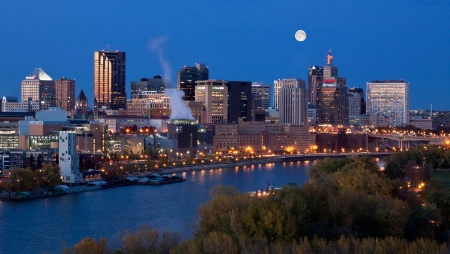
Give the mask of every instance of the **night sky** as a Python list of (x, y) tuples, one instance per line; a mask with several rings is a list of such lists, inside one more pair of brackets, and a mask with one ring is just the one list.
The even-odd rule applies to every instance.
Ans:
[[(312, 65), (325, 65), (328, 50), (332, 48), (333, 62), (339, 69), (339, 76), (346, 76), (348, 87), (365, 87), (366, 82), (374, 80), (403, 79), (411, 83), (411, 109), (429, 109), (432, 102), (434, 110), (450, 110), (449, 96), (450, 92), (450, 0), (343, 0), (339, 1), (265, 0), (191, 1), (169, 0), (162, 1), (84, 0), (73, 1), (63, 0), (1, 0), (0, 5), (0, 95), (20, 96), (20, 83), (35, 67), (40, 67), (54, 79), (65, 77), (76, 79), (76, 96), (83, 88), (91, 105), (93, 98), (93, 52), (97, 50), (119, 50), (127, 53), (127, 92), (129, 98), (130, 82), (159, 73), (172, 81), (172, 87), (176, 86), (176, 73), (181, 67), (204, 63), (209, 67), (210, 79), (221, 79), (262, 82), (273, 85), (273, 81), (281, 78), (298, 78), (306, 80), (308, 67)], [(308, 36), (304, 42), (297, 42), (293, 36), (298, 29), (304, 30)]]

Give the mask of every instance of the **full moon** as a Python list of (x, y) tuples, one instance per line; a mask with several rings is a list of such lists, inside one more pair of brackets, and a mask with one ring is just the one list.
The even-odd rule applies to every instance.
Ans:
[(306, 35), (305, 31), (301, 30), (298, 30), (295, 34), (295, 38), (296, 40), (301, 42), (305, 40), (306, 39)]

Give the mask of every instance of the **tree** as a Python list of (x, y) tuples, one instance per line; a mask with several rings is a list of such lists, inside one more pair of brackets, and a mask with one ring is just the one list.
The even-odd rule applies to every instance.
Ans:
[(73, 249), (68, 247), (63, 251), (63, 254), (106, 254), (110, 253), (110, 251), (107, 247), (107, 242), (106, 238), (102, 238), (98, 241), (94, 238), (95, 239), (87, 238), (83, 238), (82, 240), (73, 247)]
[(39, 174), (42, 180), (42, 184), (41, 186), (47, 189), (55, 186), (61, 183), (61, 179), (60, 168), (58, 165), (48, 164), (43, 164), (42, 168), (43, 169), (39, 170)]

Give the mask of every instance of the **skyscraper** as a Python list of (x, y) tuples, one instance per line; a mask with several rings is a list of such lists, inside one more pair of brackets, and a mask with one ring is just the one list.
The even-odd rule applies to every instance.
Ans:
[(308, 106), (311, 107), (316, 107), (317, 105), (317, 93), (319, 88), (322, 84), (323, 80), (323, 67), (319, 66), (310, 66), (308, 72)]
[(348, 94), (345, 77), (338, 77), (338, 68), (332, 64), (333, 58), (331, 54), (331, 49), (327, 56), (327, 65), (323, 69), (323, 84), (318, 88), (317, 99), (317, 119), (316, 123), (319, 124), (344, 125), (348, 123)]
[(115, 51), (102, 51), (94, 51), (94, 101), (96, 101), (98, 107), (107, 106), (114, 110), (122, 109), (126, 108), (126, 56), (125, 52)]
[(409, 124), (409, 103), (410, 95), (409, 91), (410, 83), (403, 80), (393, 80), (379, 81), (375, 80), (371, 82), (368, 82), (366, 90), (367, 94), (367, 114), (378, 113), (389, 118), (389, 126), (405, 126)]
[[(349, 115), (353, 116), (365, 114), (366, 112), (366, 108), (365, 97), (363, 88), (359, 88), (355, 87), (353, 88), (349, 88), (349, 110)], [(352, 107), (350, 104), (350, 100), (356, 100), (352, 103)], [(357, 99), (359, 99), (359, 102), (356, 102)], [(352, 96), (354, 98), (350, 99)]]
[(228, 122), (228, 92), (227, 81), (215, 80), (205, 80), (201, 81), (197, 81), (195, 88), (195, 101), (203, 103), (205, 107), (206, 115), (205, 123), (213, 123), (220, 124)]
[(228, 121), (231, 123), (237, 123), (239, 118), (241, 118), (245, 121), (251, 121), (252, 107), (252, 82), (244, 81), (227, 81), (228, 93)]
[(270, 86), (267, 84), (265, 84), (254, 82), (252, 84), (252, 98), (253, 104), (252, 102), (253, 108), (254, 110), (261, 109), (268, 109), (270, 106)]
[(71, 115), (71, 111), (74, 110), (75, 106), (75, 80), (63, 77), (63, 78), (56, 80), (55, 80), (56, 102), (56, 106), (61, 107), (61, 109), (65, 110), (69, 115)]
[[(185, 94), (184, 96), (184, 100), (195, 100), (195, 91), (196, 81), (205, 80), (209, 80), (209, 71), (205, 64), (200, 63), (193, 67), (188, 67), (184, 66), (177, 74), (177, 89), (183, 90)], [(165, 84), (168, 85), (170, 84)]]
[(274, 80), (273, 100), (273, 107), (275, 110), (279, 110), (280, 98), (280, 90), (282, 86), (283, 81), (280, 79), (276, 80)]
[(304, 125), (304, 126), (308, 124), (307, 113), (307, 99), (306, 86), (305, 81), (298, 79), (283, 79), (280, 91), (280, 110), (280, 123), (289, 123), (295, 125)]
[(21, 98), (22, 102), (31, 101), (29, 102), (39, 103), (41, 109), (47, 109), (50, 107), (56, 107), (55, 88), (55, 84), (51, 77), (40, 68), (37, 68), (23, 80), (21, 84)]

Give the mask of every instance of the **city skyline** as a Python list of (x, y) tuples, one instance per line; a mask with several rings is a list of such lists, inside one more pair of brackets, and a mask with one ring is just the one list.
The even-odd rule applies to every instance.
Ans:
[[(448, 46), (450, 42), (450, 3), (441, 0), (427, 1), (404, 0), (372, 2), (364, 1), (356, 4), (352, 1), (335, 2), (327, 1), (318, 8), (313, 2), (282, 1), (275, 3), (271, 1), (214, 3), (208, 2), (186, 7), (180, 0), (158, 3), (112, 1), (106, 6), (103, 1), (95, 2), (43, 1), (24, 5), (18, 2), (6, 0), (0, 13), (0, 33), (2, 37), (3, 60), (0, 64), (0, 96), (20, 96), (20, 81), (34, 68), (42, 68), (54, 79), (66, 77), (76, 80), (76, 95), (83, 89), (92, 105), (93, 99), (93, 72), (92, 53), (99, 50), (119, 50), (127, 53), (126, 91), (129, 95), (131, 81), (160, 74), (170, 82), (172, 88), (176, 87), (176, 72), (184, 66), (192, 66), (197, 63), (204, 63), (210, 70), (210, 79), (255, 81), (273, 85), (273, 80), (291, 78), (307, 80), (308, 68), (313, 65), (325, 66), (328, 48), (333, 50), (333, 62), (347, 78), (347, 87), (363, 87), (373, 80), (391, 80), (403, 79), (411, 84), (411, 109), (429, 109), (431, 102), (435, 110), (449, 110), (445, 97), (450, 90), (444, 85), (450, 78), (450, 50)], [(299, 29), (305, 30), (307, 37), (304, 42), (295, 41), (294, 34)], [(120, 19), (112, 19), (107, 17), (120, 15)], [(94, 11), (100, 8), (104, 11), (100, 12)]]

